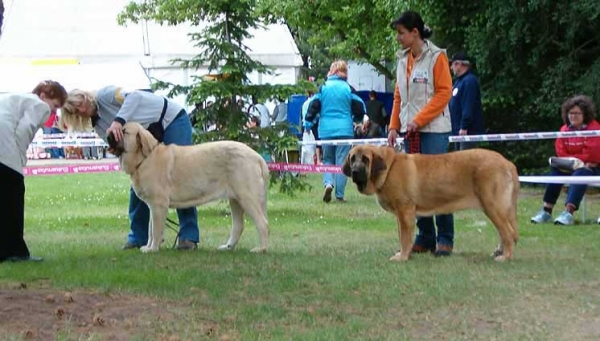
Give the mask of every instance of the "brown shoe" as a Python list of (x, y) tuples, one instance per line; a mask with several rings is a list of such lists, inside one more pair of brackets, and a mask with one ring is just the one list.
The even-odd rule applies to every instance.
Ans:
[(196, 250), (197, 248), (197, 243), (194, 242), (189, 240), (180, 240), (176, 248), (177, 250), (184, 251), (189, 251)]
[(446, 257), (451, 255), (453, 250), (453, 247), (451, 246), (438, 244), (434, 254), (437, 257)]
[(419, 244), (414, 244), (412, 248), (412, 252), (415, 253), (426, 253), (431, 252), (432, 254), (435, 250), (434, 248), (430, 248), (423, 246)]

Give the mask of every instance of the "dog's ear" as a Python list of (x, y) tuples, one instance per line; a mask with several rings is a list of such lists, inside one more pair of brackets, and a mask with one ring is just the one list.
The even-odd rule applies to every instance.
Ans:
[(143, 156), (147, 157), (148, 156), (149, 156), (153, 149), (155, 143), (153, 143), (153, 137), (148, 131), (141, 129), (137, 132), (136, 138), (137, 142), (142, 152)]
[(387, 169), (387, 166), (385, 160), (379, 155), (373, 152), (372, 157), (371, 163), (370, 178), (374, 181), (381, 173)]
[(348, 177), (351, 177), (351, 172), (350, 159), (352, 154), (353, 154), (351, 150), (348, 154), (342, 167), (342, 173)]

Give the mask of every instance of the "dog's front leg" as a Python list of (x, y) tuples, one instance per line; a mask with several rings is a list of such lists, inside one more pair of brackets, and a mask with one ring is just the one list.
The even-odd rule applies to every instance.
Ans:
[(400, 206), (396, 211), (400, 247), (400, 251), (390, 258), (391, 261), (406, 261), (408, 260), (412, 250), (414, 238), (414, 230), (416, 214), (416, 210), (414, 206)]
[(152, 205), (154, 206), (150, 206), (150, 210), (151, 216), (149, 226), (149, 236), (147, 245), (142, 247), (141, 250), (143, 253), (154, 252), (158, 251), (163, 238), (164, 226), (166, 218), (168, 211), (167, 207), (156, 206)]

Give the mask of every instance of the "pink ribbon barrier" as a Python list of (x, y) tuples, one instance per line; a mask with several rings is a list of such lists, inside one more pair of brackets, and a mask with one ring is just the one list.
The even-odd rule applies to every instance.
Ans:
[(40, 175), (47, 175), (68, 174), (87, 173), (110, 172), (119, 171), (121, 166), (117, 163), (92, 163), (88, 164), (66, 165), (50, 165), (26, 167), (23, 168), (23, 176)]
[[(110, 163), (93, 163), (87, 164), (65, 165), (28, 166), (23, 168), (23, 176), (47, 175), (68, 174), (94, 173), (120, 171), (120, 165), (114, 161)], [(268, 163), (269, 171), (279, 171), (305, 173), (341, 173), (341, 167), (328, 165), (318, 165), (291, 163)]]

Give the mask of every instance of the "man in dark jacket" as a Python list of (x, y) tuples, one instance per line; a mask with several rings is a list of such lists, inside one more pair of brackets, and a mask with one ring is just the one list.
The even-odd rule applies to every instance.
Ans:
[(368, 131), (367, 136), (373, 138), (378, 137), (382, 137), (387, 136), (385, 130), (387, 113), (383, 103), (377, 99), (377, 93), (372, 90), (369, 94), (369, 100), (366, 104), (367, 117), (369, 117), (368, 126), (366, 127)]
[[(483, 122), (483, 114), (480, 88), (478, 79), (471, 70), (472, 62), (468, 55), (463, 52), (458, 52), (452, 56), (450, 61), (452, 71), (455, 76), (451, 100), (449, 104), (452, 126), (452, 135), (478, 135), (484, 133)], [(463, 150), (476, 147), (476, 143), (472, 142), (461, 142), (459, 146), (454, 150)]]

